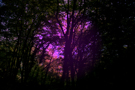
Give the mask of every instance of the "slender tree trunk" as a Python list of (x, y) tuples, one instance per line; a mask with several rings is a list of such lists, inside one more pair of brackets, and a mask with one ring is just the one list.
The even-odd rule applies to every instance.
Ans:
[(67, 82), (68, 80), (67, 81), (68, 74), (67, 76), (68, 72), (68, 50), (67, 41), (65, 44), (64, 56), (63, 67), (63, 72), (61, 80), (62, 80), (63, 86), (65, 82), (65, 80), (65, 78)]
[(75, 75), (75, 71), (73, 65), (72, 52), (70, 52), (70, 57), (69, 55), (70, 59), (70, 63), (71, 75), (72, 87), (76, 86), (75, 85), (74, 77)]

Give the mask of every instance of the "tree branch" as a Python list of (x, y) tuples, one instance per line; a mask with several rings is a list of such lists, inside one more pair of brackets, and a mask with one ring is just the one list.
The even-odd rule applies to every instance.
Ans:
[(59, 24), (63, 34), (66, 39), (66, 36), (63, 29), (61, 24), (57, 17), (58, 16), (58, 12), (59, 4), (58, 0), (57, 1), (57, 8), (56, 19), (58, 23)]

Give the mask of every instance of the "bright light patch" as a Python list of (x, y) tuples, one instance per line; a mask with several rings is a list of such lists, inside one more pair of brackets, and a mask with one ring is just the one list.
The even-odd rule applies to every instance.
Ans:
[(53, 55), (53, 57), (57, 57), (58, 59), (59, 55), (59, 54), (56, 50)]

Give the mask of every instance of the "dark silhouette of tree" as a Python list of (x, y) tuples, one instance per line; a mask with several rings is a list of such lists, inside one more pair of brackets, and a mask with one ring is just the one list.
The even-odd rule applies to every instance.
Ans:
[[(96, 87), (104, 88), (109, 87), (113, 88), (120, 87), (132, 87), (133, 85), (132, 81), (134, 75), (133, 70), (134, 62), (135, 44), (134, 40), (135, 38), (134, 34), (135, 14), (134, 10), (135, 8), (135, 2), (128, 0), (116, 0), (118, 1), (110, 0), (49, 0), (13, 0), (15, 1), (8, 0), (4, 0), (2, 5), (0, 7), (0, 19), (1, 21), (0, 28), (0, 84), (3, 86), (2, 89), (6, 88), (7, 90), (11, 88), (16, 89), (25, 89), (26, 87), (32, 89), (31, 86), (35, 89), (43, 88), (50, 89), (65, 89), (70, 90), (83, 88), (87, 90), (91, 88), (98, 88)], [(53, 57), (54, 51), (58, 50), (63, 57)], [(51, 49), (49, 49), (49, 45), (53, 45)], [(61, 69), (57, 68), (62, 65)], [(62, 72), (59, 75), (58, 72)]]
[[(68, 0), (67, 3), (64, 3), (63, 1), (64, 9), (65, 9), (64, 13), (61, 13), (59, 9), (59, 2), (57, 1), (58, 4), (57, 5), (56, 19), (60, 27), (62, 33), (64, 37), (63, 37), (65, 41), (63, 66), (63, 72), (61, 80), (62, 84), (66, 84), (66, 86), (70, 86), (71, 83), (72, 88), (75, 87), (75, 73), (78, 73), (77, 78), (85, 76), (86, 72), (86, 66), (88, 69), (89, 62), (90, 63), (92, 63), (91, 67), (94, 66), (97, 56), (95, 56), (98, 50), (96, 50), (98, 46), (97, 46), (100, 41), (99, 42), (99, 37), (97, 29), (95, 27), (91, 27), (94, 25), (86, 25), (86, 22), (90, 22), (90, 21), (87, 16), (88, 16), (86, 13), (86, 9), (85, 5), (88, 2), (83, 1), (79, 4), (81, 4), (78, 11), (78, 4), (75, 4), (80, 2), (76, 0), (73, 1), (70, 1)], [(67, 23), (65, 23), (66, 28), (64, 32), (64, 30), (63, 26), (62, 19), (58, 19), (65, 16), (63, 16), (63, 14), (68, 16), (66, 16)], [(76, 46), (77, 50), (75, 51), (73, 51), (75, 48)], [(72, 52), (77, 53), (77, 55), (73, 54), (75, 55), (71, 54), (74, 53)], [(86, 48), (88, 48), (91, 50), (86, 50)], [(88, 28), (84, 27), (86, 26), (90, 27)], [(84, 65), (86, 62), (88, 65)], [(76, 70), (79, 69), (79, 71)], [(83, 76), (81, 75), (82, 73), (83, 75)], [(68, 76), (71, 75), (71, 77)], [(93, 46), (93, 51), (92, 49)], [(76, 57), (78, 58), (73, 58)], [(82, 4), (83, 2), (84, 4)], [(71, 78), (71, 82), (70, 80)], [(81, 6), (82, 5), (82, 8)], [(90, 45), (91, 44), (93, 45)], [(93, 52), (95, 53), (92, 53)], [(93, 62), (90, 62), (91, 61)]]
[[(133, 27), (134, 19), (134, 13), (133, 8), (135, 8), (134, 5), (135, 3), (131, 1), (121, 0), (114, 1), (112, 0), (105, 0), (97, 1), (99, 0), (94, 0), (86, 4), (90, 5), (89, 6), (88, 10), (91, 18), (91, 21), (96, 24), (99, 29), (99, 32), (102, 38), (103, 48), (100, 50), (104, 49), (103, 50), (101, 54), (102, 56), (100, 62), (100, 63), (93, 72), (93, 76), (89, 75), (92, 77), (88, 80), (91, 80), (91, 86), (101, 86), (102, 88), (107, 87), (123, 87), (121, 86), (128, 87), (132, 87), (133, 85), (130, 81), (132, 77), (133, 78), (132, 74), (133, 76), (134, 57), (133, 52), (134, 54), (134, 39), (133, 41), (134, 35), (133, 36), (134, 30), (134, 25)], [(132, 51), (131, 49), (132, 47)]]
[[(21, 82), (22, 86), (25, 86), (27, 84), (29, 77), (30, 71), (31, 73), (32, 67), (33, 67), (35, 63), (36, 65), (35, 56), (39, 48), (36, 48), (34, 52), (34, 53), (31, 54), (31, 50), (37, 38), (35, 36), (38, 32), (36, 31), (40, 30), (40, 28), (42, 25), (42, 21), (49, 15), (47, 9), (49, 3), (45, 6), (39, 4), (47, 2), (45, 1), (37, 0), (35, 1), (29, 0), (31, 1), (25, 1), (17, 0), (13, 1), (7, 0), (8, 1), (3, 1), (4, 5), (1, 8), (2, 12), (1, 13), (1, 21), (2, 19), (1, 26), (2, 26), (1, 31), (1, 37), (3, 38), (1, 43), (2, 49), (3, 51), (0, 53), (5, 53), (0, 57), (2, 58), (1, 65), (3, 67), (2, 69), (2, 73), (1, 78), (5, 78), (3, 80), (5, 83), (5, 85), (9, 86), (16, 83), (18, 74), (21, 74)], [(40, 58), (40, 61), (43, 57), (43, 53)], [(45, 13), (39, 13), (43, 11), (41, 10), (47, 10), (43, 12)], [(40, 47), (43, 46), (44, 43), (42, 43), (41, 45), (40, 43)], [(54, 2), (50, 2), (51, 5)]]

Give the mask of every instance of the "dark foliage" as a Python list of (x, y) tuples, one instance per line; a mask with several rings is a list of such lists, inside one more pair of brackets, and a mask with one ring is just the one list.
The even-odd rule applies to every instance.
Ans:
[[(118, 88), (118, 87), (122, 89), (127, 88), (133, 88), (134, 83), (135, 47), (135, 2), (130, 0), (72, 0), (74, 1), (67, 0), (67, 3), (62, 4), (64, 0), (15, 0), (13, 1), (9, 0), (5, 0), (3, 5), (0, 5), (0, 22), (1, 20), (0, 29), (0, 90), (21, 90), (28, 89), (35, 90), (39, 89), (52, 90), (71, 90), (82, 89), (86, 90), (95, 89)], [(47, 53), (47, 49), (51, 43), (54, 46), (65, 46), (62, 55), (65, 55), (63, 59), (58, 58), (55, 60), (61, 61), (63, 69), (62, 78), (56, 73), (49, 70), (52, 66), (53, 62), (51, 62), (52, 56)], [(93, 27), (89, 26), (87, 30), (83, 32), (84, 27), (80, 30), (81, 34), (72, 30), (78, 27), (80, 22), (82, 26), (83, 23), (89, 21), (91, 22)], [(67, 16), (67, 31), (65, 34), (62, 28), (62, 20), (59, 18), (63, 19), (64, 15), (59, 12), (65, 12)], [(46, 67), (38, 65), (45, 61), (49, 59), (51, 63), (47, 63)], [(42, 34), (43, 38), (42, 40), (34, 36), (38, 34)], [(51, 30), (45, 31), (43, 30), (43, 26), (50, 27)], [(59, 32), (62, 34), (61, 38), (58, 36), (54, 36)], [(77, 16), (74, 16), (74, 13), (78, 12)], [(37, 55), (38, 54), (41, 50), (41, 54)], [(72, 52), (76, 53), (78, 54), (72, 54)], [(59, 28), (61, 31), (57, 31)], [(44, 59), (45, 56), (48, 59)], [(33, 53), (30, 52), (33, 50)], [(71, 76), (69, 73), (70, 70)], [(42, 48), (42, 50), (39, 49)]]

